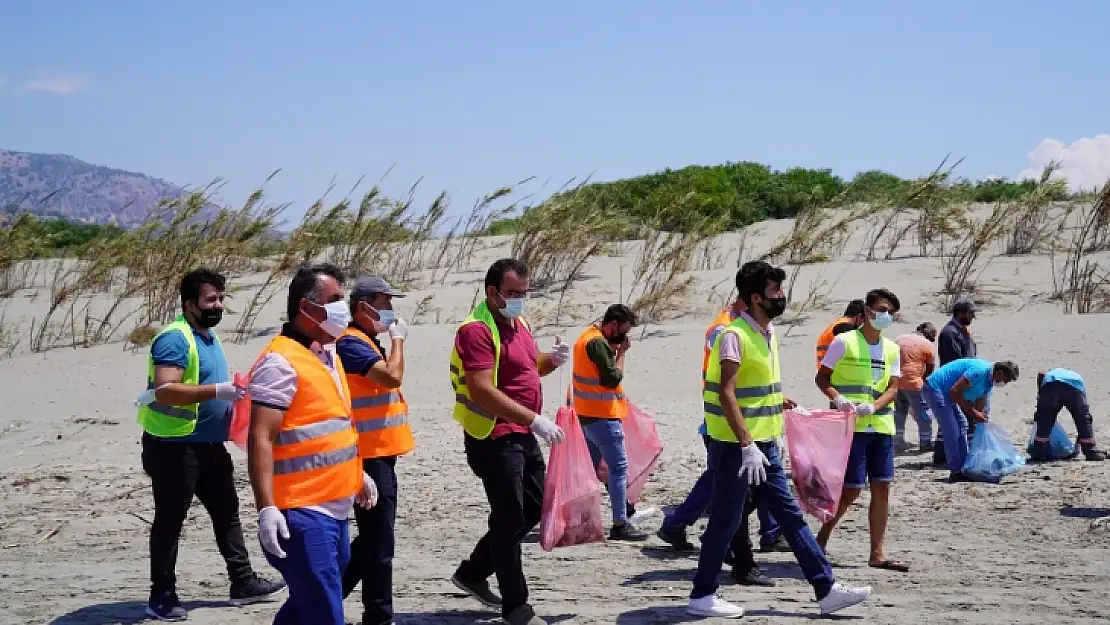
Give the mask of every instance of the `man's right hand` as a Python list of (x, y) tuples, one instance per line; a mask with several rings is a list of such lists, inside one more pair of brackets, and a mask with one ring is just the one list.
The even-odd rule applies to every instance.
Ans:
[(977, 409), (973, 409), (971, 414), (972, 418), (979, 422), (985, 422), (989, 421), (989, 416), (984, 412)]
[(232, 382), (223, 382), (215, 384), (215, 399), (231, 402), (238, 402), (246, 395), (246, 388), (237, 386)]
[(264, 550), (278, 558), (285, 558), (286, 554), (280, 545), (279, 538), (287, 540), (291, 537), (284, 515), (274, 506), (267, 506), (259, 511), (258, 531), (260, 542)]
[(392, 341), (398, 339), (403, 340), (407, 339), (409, 328), (408, 324), (400, 317), (397, 317), (393, 323), (388, 328), (388, 332)]
[(533, 433), (539, 438), (550, 445), (563, 442), (565, 435), (561, 428), (548, 418), (541, 415), (536, 415), (530, 426)]

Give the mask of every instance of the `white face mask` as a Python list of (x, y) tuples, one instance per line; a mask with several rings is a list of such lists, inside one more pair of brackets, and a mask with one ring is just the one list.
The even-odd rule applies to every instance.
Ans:
[(506, 304), (505, 308), (501, 309), (501, 314), (507, 318), (512, 319), (523, 316), (525, 305), (525, 298), (509, 298), (505, 300)]
[(888, 312), (878, 312), (874, 318), (870, 320), (870, 324), (877, 330), (882, 331), (890, 327), (895, 322), (892, 314)]
[(334, 338), (341, 336), (351, 322), (351, 317), (349, 307), (346, 301), (341, 300), (329, 303), (324, 306), (327, 315), (325, 320), (318, 325), (321, 329)]
[(387, 331), (388, 327), (393, 324), (396, 318), (395, 312), (393, 310), (387, 309), (380, 310), (374, 309), (379, 315), (379, 319), (373, 323), (374, 329), (377, 333), (381, 333)]

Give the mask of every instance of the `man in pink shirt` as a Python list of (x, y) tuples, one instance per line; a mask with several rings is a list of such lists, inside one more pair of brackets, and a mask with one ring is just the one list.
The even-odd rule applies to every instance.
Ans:
[(900, 336), (895, 340), (900, 348), (901, 366), (901, 376), (899, 380), (899, 389), (895, 399), (895, 411), (894, 416), (896, 429), (895, 448), (897, 452), (907, 451), (911, 445), (905, 441), (905, 427), (908, 414), (912, 410), (917, 423), (919, 440), (918, 453), (925, 453), (933, 450), (931, 418), (922, 394), (924, 379), (932, 373), (935, 367), (936, 355), (935, 345), (937, 330), (931, 323), (926, 322), (919, 325), (914, 332)]

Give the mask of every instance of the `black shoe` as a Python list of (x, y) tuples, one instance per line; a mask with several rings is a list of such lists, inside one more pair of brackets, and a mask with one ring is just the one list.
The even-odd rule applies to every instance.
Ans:
[(629, 522), (626, 521), (625, 523), (613, 526), (609, 534), (608, 540), (638, 542), (645, 541), (649, 538), (648, 534), (638, 529)]
[(156, 620), (177, 622), (187, 620), (187, 613), (182, 606), (174, 591), (169, 591), (152, 594), (145, 609), (146, 616)]
[(948, 478), (948, 483), (958, 483), (971, 481), (961, 472), (951, 472)]
[(282, 580), (269, 580), (254, 573), (249, 580), (240, 584), (232, 584), (230, 591), (229, 604), (235, 606), (239, 606), (262, 602), (271, 601), (286, 588), (286, 583)]
[(742, 572), (733, 568), (732, 575), (733, 579), (740, 585), (751, 586), (772, 587), (776, 586), (776, 582), (764, 574), (758, 566), (753, 566)]
[(763, 553), (780, 552), (792, 552), (792, 550), (785, 538), (780, 535), (774, 542), (765, 544), (761, 543), (759, 551)]
[(691, 552), (697, 549), (686, 537), (685, 532), (679, 533), (667, 532), (663, 526), (657, 531), (656, 536), (668, 544), (677, 551), (684, 552)]
[(508, 625), (547, 625), (548, 622), (536, 615), (532, 607), (528, 604), (524, 604), (511, 612), (510, 614), (503, 616), (503, 621)]
[(942, 467), (947, 465), (947, 461), (944, 452), (938, 453), (937, 450), (941, 450), (944, 448), (938, 447), (934, 452), (932, 461), (932, 465)]
[(500, 596), (492, 592), (487, 581), (473, 581), (465, 580), (461, 578), (457, 570), (450, 580), (455, 586), (469, 595), (483, 605), (490, 608), (500, 608), (502, 604), (502, 600)]
[(1103, 451), (1095, 449), (1090, 450), (1083, 451), (1086, 461), (1104, 461), (1108, 459), (1107, 453)]

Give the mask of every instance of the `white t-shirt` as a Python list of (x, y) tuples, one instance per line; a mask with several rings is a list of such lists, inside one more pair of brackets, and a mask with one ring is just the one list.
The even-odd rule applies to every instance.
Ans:
[[(834, 369), (836, 365), (844, 356), (846, 350), (844, 341), (844, 337), (855, 333), (845, 333), (836, 336), (830, 345), (822, 362), (822, 366)], [(876, 382), (882, 378), (885, 362), (885, 357), (882, 340), (877, 344), (869, 344), (869, 350), (872, 366), (872, 379)], [(900, 377), (900, 354), (896, 354), (890, 372), (890, 377)]]

